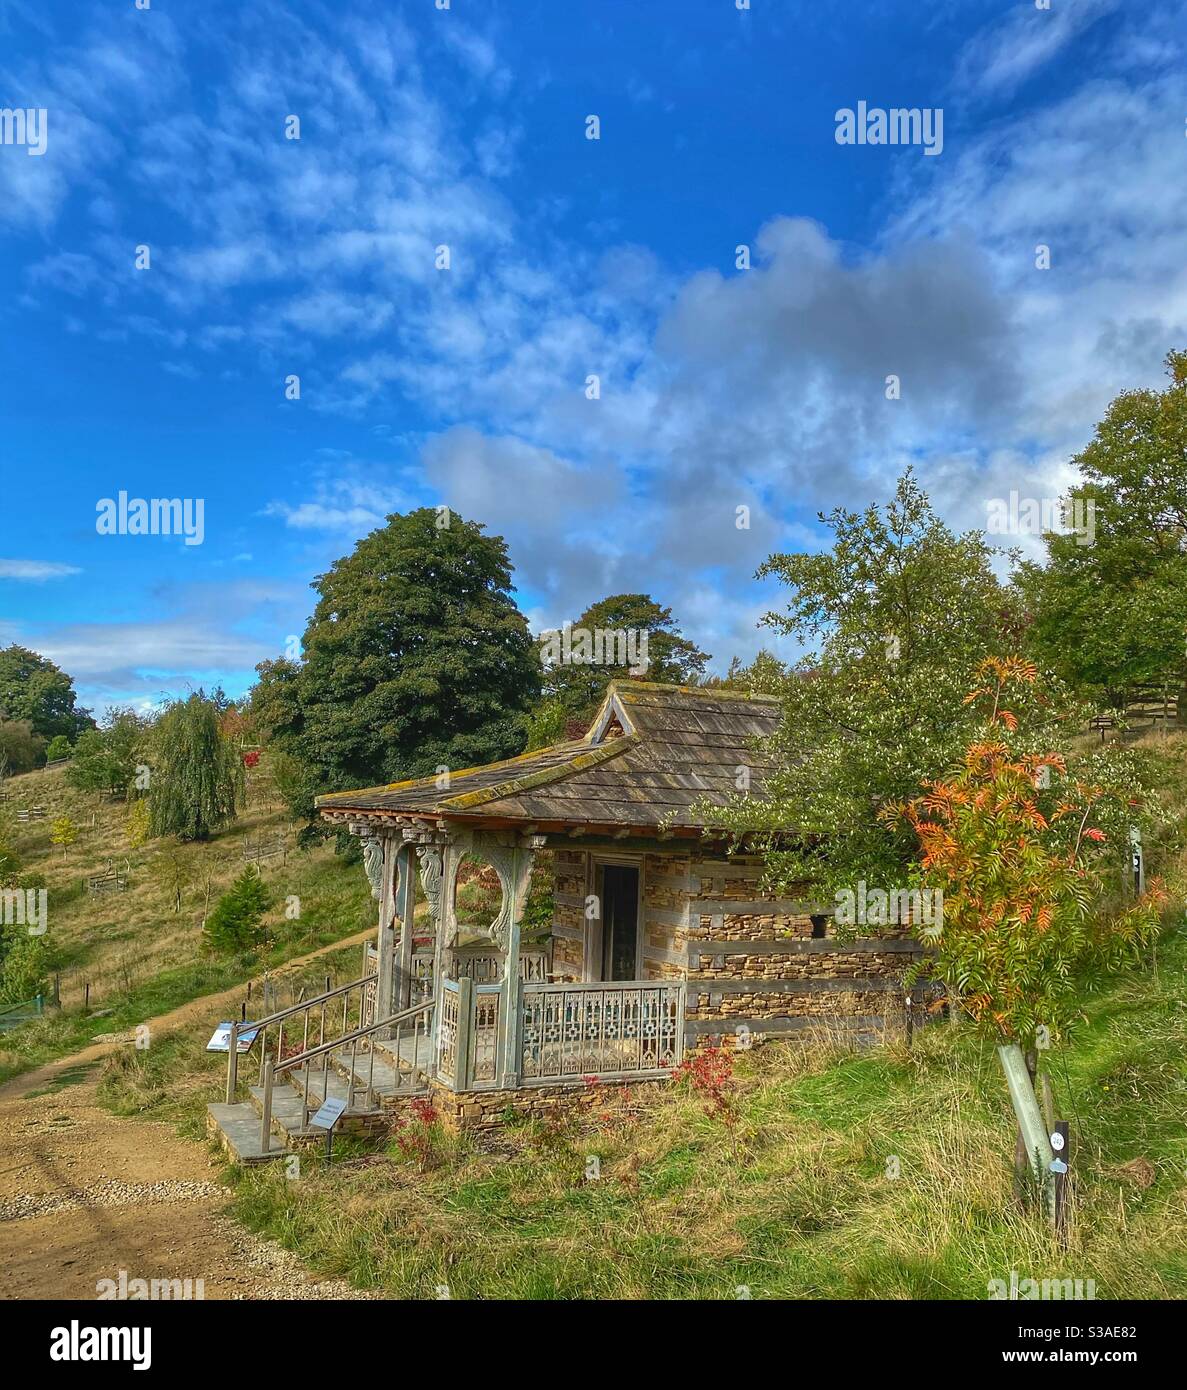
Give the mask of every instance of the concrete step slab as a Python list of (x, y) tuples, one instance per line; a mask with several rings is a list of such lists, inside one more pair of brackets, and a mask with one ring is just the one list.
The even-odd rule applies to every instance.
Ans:
[(266, 1148), (261, 1145), (259, 1113), (251, 1103), (228, 1104), (222, 1102), (209, 1104), (207, 1108), (207, 1128), (219, 1141), (234, 1161), (248, 1166), (283, 1157), (289, 1152), (275, 1135), (269, 1135)]
[[(273, 1086), (271, 1117), (273, 1133), (286, 1142), (302, 1140), (321, 1135), (323, 1131), (304, 1125), (302, 1100), (291, 1087)], [(264, 1087), (252, 1086), (249, 1090), (252, 1106), (257, 1118), (257, 1127), (263, 1112)], [(311, 1096), (311, 1114), (318, 1107)]]

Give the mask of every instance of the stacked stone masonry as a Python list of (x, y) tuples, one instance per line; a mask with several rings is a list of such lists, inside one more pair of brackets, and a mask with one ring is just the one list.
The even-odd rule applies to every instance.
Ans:
[[(897, 925), (863, 931), (863, 942), (839, 940), (830, 907), (808, 902), (806, 888), (774, 895), (760, 887), (765, 867), (760, 857), (727, 857), (719, 847), (632, 854), (627, 840), (619, 857), (636, 858), (641, 870), (642, 936), (641, 979), (686, 979), (688, 1044), (711, 1035), (704, 1025), (720, 1019), (723, 1036), (747, 1019), (752, 1026), (763, 1021), (783, 1021), (780, 1032), (792, 1032), (815, 1021), (868, 1030), (871, 1017), (900, 1021), (903, 1013), (902, 973), (916, 956), (907, 946), (910, 926)], [(556, 977), (580, 981), (599, 977), (584, 956), (592, 938), (583, 905), (593, 891), (595, 850), (556, 850), (556, 905), (553, 967)], [(737, 943), (737, 950), (721, 951), (722, 942)], [(895, 945), (876, 949), (882, 939)]]

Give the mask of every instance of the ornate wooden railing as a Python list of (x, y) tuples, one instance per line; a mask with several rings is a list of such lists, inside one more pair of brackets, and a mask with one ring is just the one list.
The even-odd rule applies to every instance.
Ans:
[[(451, 977), (455, 979), (469, 978), (477, 984), (496, 984), (501, 981), (504, 967), (504, 958), (502, 953), (487, 947), (460, 947), (453, 950)], [(548, 950), (521, 950), (519, 957), (519, 967), (520, 979), (525, 982), (546, 983), (550, 966)]]
[[(433, 1000), (433, 984), (434, 952), (430, 951), (416, 951), (412, 954), (410, 971), (411, 981), (408, 992), (409, 1006)], [(368, 1017), (372, 1016), (378, 982), (378, 950), (372, 942), (366, 945), (366, 967), (374, 980), (369, 996), (372, 1012)], [(393, 961), (393, 971), (396, 977), (391, 997), (396, 1000), (402, 997), (398, 979), (398, 966)]]
[(437, 1028), (436, 1067), (437, 1076), (448, 1085), (458, 1090), (458, 1065), (459, 1047), (466, 1029), (463, 1023), (463, 991), (459, 982), (446, 980), (443, 984), (440, 1001), (441, 1005)]
[(467, 976), (457, 980), (443, 981), (441, 1001), (442, 1006), (437, 1034), (437, 1077), (456, 1091), (487, 1089), (498, 1085), (501, 986), (497, 984), (477, 984)]
[(653, 1076), (667, 1073), (682, 1060), (684, 1025), (684, 984), (680, 982), (631, 982), (572, 985), (524, 984), (522, 992), (520, 1046), (522, 1083), (528, 1086), (591, 1076), (607, 1079)]

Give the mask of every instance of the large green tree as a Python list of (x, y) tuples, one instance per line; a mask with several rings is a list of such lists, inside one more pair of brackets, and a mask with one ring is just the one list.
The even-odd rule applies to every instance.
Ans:
[[(807, 882), (828, 897), (860, 881), (887, 888), (901, 885), (913, 859), (911, 836), (878, 816), (880, 806), (914, 796), (923, 780), (940, 776), (962, 753), (977, 720), (965, 699), (985, 658), (1014, 647), (1022, 624), (1016, 596), (994, 576), (994, 552), (980, 532), (955, 535), (937, 516), (909, 470), (887, 505), (855, 513), (839, 507), (819, 520), (833, 532), (833, 546), (820, 552), (772, 555), (758, 572), (790, 586), (786, 609), (767, 613), (764, 624), (809, 648), (809, 654), (783, 676), (769, 656), (761, 664), (762, 687), (782, 696), (784, 717), (779, 731), (755, 756), (767, 765), (763, 800), (741, 792), (719, 821), (732, 831), (758, 834), (797, 827), (804, 835), (799, 847), (770, 853), (771, 872), (784, 884)], [(1048, 682), (1026, 693), (1018, 707), (1023, 743), (1058, 722), (1064, 707)]]
[(235, 818), (243, 796), (243, 771), (238, 749), (220, 730), (220, 704), (199, 690), (186, 699), (173, 702), (159, 718), (153, 730), (149, 790), (150, 823), (153, 836), (175, 835), (182, 840), (205, 840), (212, 832)]
[(35, 733), (29, 720), (12, 720), (0, 718), (0, 779), (30, 771), (43, 762), (45, 756), (46, 740)]
[(524, 717), (539, 689), (539, 660), (525, 620), (511, 597), (511, 570), (504, 541), (457, 515), (424, 508), (389, 518), (314, 582), (319, 598), (303, 639), (303, 660), (262, 663), (251, 709), (260, 727), (309, 769), (311, 789), (330, 790), (431, 774), (439, 767), (458, 769), (516, 754), (524, 744)]
[(1083, 478), (1066, 499), (1078, 531), (1047, 534), (1047, 564), (1027, 563), (1020, 568), (1019, 584), (1034, 617), (1028, 640), (1030, 651), (1085, 694), (1117, 705), (1129, 686), (1162, 682), (1181, 683), (1187, 644), (1187, 352), (1174, 352), (1166, 360), (1171, 383), (1162, 391), (1140, 390), (1125, 392), (1113, 401), (1086, 448), (1073, 460)]
[[(612, 680), (628, 678), (678, 684), (700, 684), (709, 655), (683, 636), (670, 608), (661, 605), (646, 594), (613, 594), (591, 605), (563, 631), (542, 634), (542, 655), (544, 659), (543, 699), (533, 718), (533, 743), (540, 743), (546, 734), (563, 735), (569, 722), (588, 723)], [(596, 659), (585, 659), (582, 634), (586, 634)], [(630, 657), (637, 654), (644, 658), (635, 665)], [(603, 634), (600, 646), (593, 640), (598, 633)]]
[(77, 707), (72, 679), (54, 663), (28, 648), (14, 644), (0, 651), (0, 718), (18, 721), (27, 720), (35, 733), (47, 740), (61, 734), (72, 740), (84, 729), (93, 725), (89, 711)]
[(137, 766), (149, 764), (148, 740), (152, 722), (129, 707), (113, 707), (107, 710), (99, 727), (86, 730), (79, 736), (70, 764), (66, 770), (66, 780), (78, 790), (127, 794), (134, 784)]

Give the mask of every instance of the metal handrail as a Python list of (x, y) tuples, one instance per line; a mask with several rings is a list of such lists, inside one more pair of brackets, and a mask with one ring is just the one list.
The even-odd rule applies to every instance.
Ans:
[(416, 1014), (433, 1010), (435, 1001), (427, 1001), (401, 1011), (375, 1023), (366, 1025), (336, 1039), (322, 1044), (305, 1052), (295, 1054), (291, 1057), (275, 1064), (273, 1074), (277, 1075), (325, 1053), (364, 1037), (380, 1028), (398, 1023)]
[(4, 1005), (0, 1006), (0, 1015), (19, 1011), (27, 1008), (31, 1005), (36, 1006), (40, 1013), (43, 996), (39, 994), (29, 999), (8, 1005)]
[(308, 1009), (350, 990), (366, 984), (375, 978), (373, 972), (351, 982), (327, 991), (317, 996), (299, 1002), (258, 1021), (241, 1021), (236, 1025), (240, 1034), (250, 1030), (261, 1030), (293, 1014)]
[[(276, 1077), (299, 1066), (306, 1067), (302, 1100), (302, 1130), (308, 1126), (310, 1107), (311, 1064), (317, 1057), (325, 1057), (322, 1104), (328, 1095), (329, 1053), (350, 1044), (350, 1079), (348, 1083), (348, 1109), (353, 1103), (356, 1086), (358, 1047), (359, 1040), (379, 1030), (397, 1026), (395, 1059), (397, 1079), (400, 1071), (399, 1041), (400, 1033), (399, 1025), (415, 1017), (417, 1021), (413, 1028), (413, 1058), (410, 1071), (413, 1084), (418, 1067), (420, 1016), (425, 1016), (424, 1038), (429, 1038), (429, 1020), (436, 1001), (429, 1001), (400, 1011), (381, 1020), (362, 1026), (336, 1039), (277, 1063), (270, 1059), (266, 1063), (262, 1082), (260, 1147), (266, 1153), (270, 1146), (270, 1136), (273, 1086)], [(373, 1088), (374, 1047), (370, 1051), (370, 1070), (364, 1091), (369, 1107)]]
[[(267, 1030), (274, 1023), (280, 1023), (280, 1038), (283, 1043), (284, 1020), (301, 1012), (306, 1016), (305, 1041), (308, 1041), (309, 1021), (312, 1011), (321, 1005), (322, 1012), (321, 1034), (324, 1040), (325, 1005), (328, 1001), (360, 988), (365, 989), (376, 977), (371, 972), (358, 979), (334, 988), (307, 1000), (301, 1000), (286, 1008), (257, 1021), (233, 1021), (229, 1040), (226, 1091), (226, 1101), (229, 1105), (235, 1102), (238, 1086), (238, 1040), (246, 1032), (261, 1037), (260, 1084), (264, 1082), (264, 1071), (267, 1064)], [(343, 1024), (345, 1028), (348, 1004), (344, 999)]]

